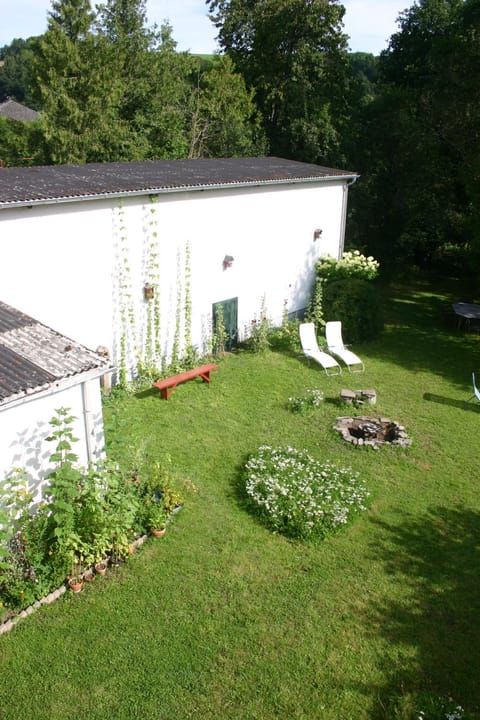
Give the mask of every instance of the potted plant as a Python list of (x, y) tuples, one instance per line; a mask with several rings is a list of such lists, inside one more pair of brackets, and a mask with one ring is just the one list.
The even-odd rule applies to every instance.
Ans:
[(92, 550), (94, 567), (97, 574), (104, 575), (107, 569), (108, 563), (107, 557), (111, 550), (111, 542), (105, 531), (102, 533), (96, 533), (94, 537)]
[(75, 593), (79, 593), (83, 586), (83, 574), (85, 570), (86, 563), (91, 556), (91, 551), (75, 532), (72, 532), (68, 538), (65, 544), (70, 562), (70, 571), (67, 580), (67, 585)]
[(146, 516), (146, 522), (149, 529), (150, 533), (156, 537), (163, 537), (166, 531), (166, 525), (168, 517), (167, 513), (161, 502), (151, 501), (148, 506)]
[(76, 553), (72, 551), (71, 562), (71, 566), (69, 575), (67, 579), (67, 585), (74, 593), (78, 593), (82, 590), (83, 586), (83, 578), (84, 566), (82, 557)]

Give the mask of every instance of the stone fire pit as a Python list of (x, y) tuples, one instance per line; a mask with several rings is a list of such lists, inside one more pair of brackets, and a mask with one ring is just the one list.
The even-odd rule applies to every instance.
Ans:
[(380, 446), (386, 444), (398, 445), (402, 447), (407, 447), (411, 445), (411, 441), (408, 437), (403, 426), (387, 418), (376, 418), (364, 416), (355, 417), (349, 416), (338, 417), (334, 429), (340, 433), (345, 441), (361, 446), (366, 445), (378, 450)]

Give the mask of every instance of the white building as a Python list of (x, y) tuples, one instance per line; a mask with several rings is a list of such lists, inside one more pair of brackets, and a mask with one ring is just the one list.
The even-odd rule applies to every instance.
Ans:
[(49, 462), (50, 455), (55, 451), (56, 443), (47, 441), (54, 428), (49, 424), (59, 408), (69, 409), (75, 419), (71, 427), (78, 442), (72, 443), (72, 450), (84, 466), (101, 458), (104, 453), (104, 435), (99, 377), (111, 369), (105, 358), (0, 301), (0, 481), (15, 466), (26, 471), (36, 498), (40, 500), (40, 486), (45, 475), (52, 467)]
[(203, 355), (211, 342), (213, 306), (223, 303), (226, 328), (232, 336), (242, 338), (258, 315), (263, 301), (271, 320), (280, 322), (285, 301), (290, 312), (300, 312), (306, 305), (313, 281), (315, 262), (325, 254), (340, 258), (343, 249), (348, 187), (357, 178), (354, 173), (271, 157), (138, 162), (0, 169), (0, 284), (2, 299), (92, 348), (105, 345), (115, 366), (135, 367), (140, 362), (159, 365), (161, 360), (191, 344)]

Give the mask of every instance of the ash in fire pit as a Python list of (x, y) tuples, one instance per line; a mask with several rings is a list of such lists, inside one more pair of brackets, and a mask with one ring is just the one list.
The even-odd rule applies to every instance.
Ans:
[(405, 431), (405, 428), (397, 423), (386, 418), (374, 418), (362, 416), (360, 417), (339, 417), (334, 429), (342, 434), (343, 439), (356, 445), (366, 445), (378, 450), (380, 445), (387, 443), (406, 447), (412, 444)]

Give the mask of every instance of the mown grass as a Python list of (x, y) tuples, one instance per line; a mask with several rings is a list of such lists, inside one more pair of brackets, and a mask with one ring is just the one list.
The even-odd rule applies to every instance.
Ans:
[[(393, 699), (423, 690), (453, 697), (475, 717), (480, 717), (479, 596), (478, 587), (480, 500), (478, 490), (478, 440), (480, 433), (480, 408), (463, 406), (470, 393), (470, 372), (479, 366), (480, 338), (441, 325), (439, 305), (448, 295), (446, 284), (436, 293), (426, 280), (407, 287), (393, 287), (385, 296), (386, 332), (374, 343), (354, 348), (366, 362), (366, 374), (329, 378), (297, 357), (270, 352), (261, 358), (241, 352), (224, 357), (208, 388), (197, 380), (178, 387), (167, 403), (151, 391), (106, 404), (105, 415), (110, 454), (126, 463), (134, 444), (153, 459), (171, 455), (174, 468), (197, 487), (163, 540), (152, 541), (125, 566), (107, 579), (99, 579), (78, 597), (69, 596), (29, 618), (0, 639), (0, 716), (2, 720), (88, 718), (163, 720), (170, 717), (233, 720), (278, 718), (341, 720), (394, 718)], [(372, 492), (371, 507), (355, 523), (321, 543), (292, 542), (267, 530), (246, 508), (241, 488), (241, 470), (247, 456), (262, 443), (305, 446), (314, 456), (352, 466), (363, 474)], [(410, 449), (383, 448), (378, 452), (346, 445), (332, 429), (336, 416), (345, 412), (336, 402), (341, 387), (377, 389), (377, 413), (404, 423), (414, 443)], [(307, 416), (292, 414), (286, 400), (310, 387), (320, 387), (326, 396), (322, 408)]]

